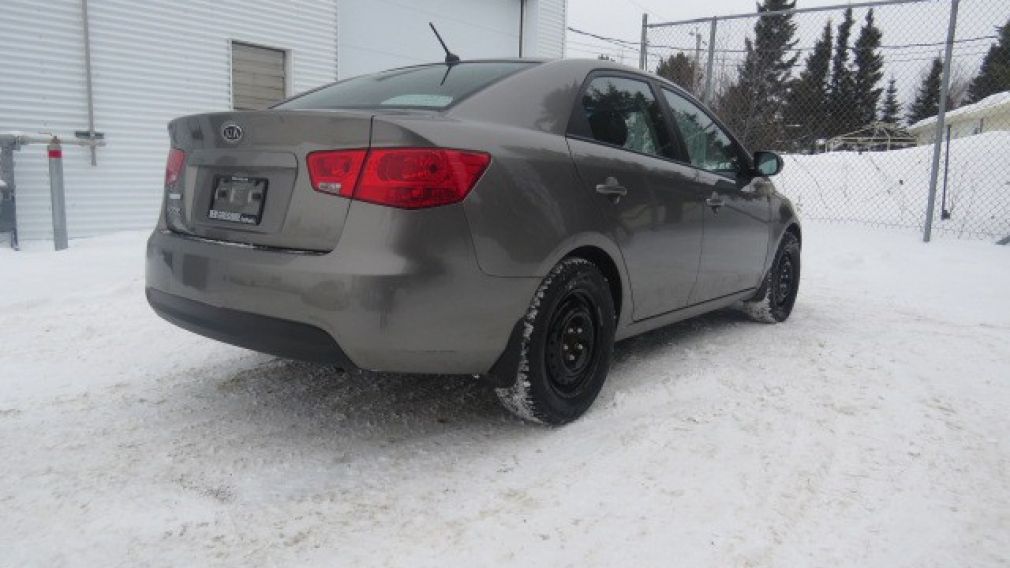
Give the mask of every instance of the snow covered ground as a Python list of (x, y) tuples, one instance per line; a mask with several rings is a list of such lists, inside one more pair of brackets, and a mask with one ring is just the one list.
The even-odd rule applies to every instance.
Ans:
[(498, 409), (492, 390), (470, 379), (336, 373), (325, 367), (282, 361), (202, 339), (160, 321), (144, 304), (142, 267), (144, 234), (123, 234), (74, 242), (66, 253), (0, 250), (0, 566), (390, 565), (781, 566), (1007, 566), (1010, 554), (1010, 248), (977, 241), (941, 241), (922, 246), (914, 233), (807, 223), (805, 230), (804, 279), (793, 319), (778, 327), (753, 324), (729, 310), (620, 343), (613, 372), (594, 409), (574, 424), (556, 430), (524, 425)]
[[(792, 199), (802, 219), (865, 223), (888, 227), (922, 227), (927, 205), (933, 146), (918, 146), (912, 148), (882, 152), (835, 152), (812, 155), (785, 155), (785, 168), (774, 180), (777, 188)], [(942, 153), (933, 232), (938, 236), (987, 239), (994, 242), (1010, 235), (1010, 131), (994, 131), (951, 141), (946, 205), (951, 214), (950, 219), (940, 219), (944, 165)]]

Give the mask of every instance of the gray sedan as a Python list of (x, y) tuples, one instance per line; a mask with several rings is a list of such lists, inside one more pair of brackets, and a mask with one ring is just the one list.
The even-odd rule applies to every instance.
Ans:
[(609, 62), (593, 60), (497, 60), (421, 65), (340, 81), (286, 100), (265, 111), (208, 113), (172, 120), (162, 213), (147, 246), (147, 299), (159, 315), (182, 327), (212, 338), (278, 356), (381, 371), (478, 375), (493, 383), (503, 404), (523, 418), (557, 425), (575, 419), (590, 407), (608, 374), (614, 341), (737, 303), (760, 322), (781, 322), (790, 315), (799, 286), (801, 229), (792, 206), (769, 181), (782, 167), (782, 159), (770, 152), (749, 153), (711, 112), (674, 83)]

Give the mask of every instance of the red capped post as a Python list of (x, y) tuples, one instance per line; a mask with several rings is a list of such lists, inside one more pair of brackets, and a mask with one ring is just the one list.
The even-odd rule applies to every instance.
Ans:
[(54, 246), (57, 251), (68, 248), (68, 239), (66, 215), (62, 146), (58, 137), (54, 135), (47, 147), (49, 163), (49, 169), (51, 196), (51, 206)]

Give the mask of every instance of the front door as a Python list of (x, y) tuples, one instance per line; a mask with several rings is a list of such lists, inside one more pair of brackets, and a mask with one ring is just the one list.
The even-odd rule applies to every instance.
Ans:
[(770, 235), (771, 206), (770, 183), (764, 178), (750, 175), (749, 161), (735, 142), (703, 109), (679, 94), (664, 88), (663, 94), (696, 172), (693, 182), (696, 190), (705, 196), (704, 231), (701, 260), (697, 282), (690, 296), (690, 303), (695, 304), (758, 287), (763, 274)]
[(675, 146), (652, 88), (646, 80), (611, 74), (591, 76), (573, 114), (569, 137), (569, 147), (588, 198), (594, 199), (609, 222), (612, 238), (621, 248), (631, 287), (634, 320), (639, 320), (687, 306), (696, 278), (700, 259), (704, 198), (690, 187), (693, 168), (671, 161)]

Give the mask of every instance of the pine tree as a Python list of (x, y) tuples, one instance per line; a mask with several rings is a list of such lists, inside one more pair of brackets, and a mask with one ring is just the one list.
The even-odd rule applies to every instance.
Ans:
[(901, 119), (901, 106), (897, 98), (897, 94), (896, 79), (892, 76), (889, 81), (888, 86), (885, 92), (880, 114), (880, 118), (881, 122), (892, 124), (898, 124)]
[(695, 60), (690, 58), (682, 53), (677, 53), (666, 58), (661, 59), (656, 69), (656, 74), (673, 82), (696, 95), (699, 94), (694, 92), (695, 85), (700, 84), (701, 73)]
[(855, 43), (853, 86), (855, 120), (858, 124), (857, 128), (868, 125), (875, 121), (877, 106), (883, 89), (877, 87), (883, 76), (883, 58), (879, 51), (882, 35), (881, 30), (875, 25), (873, 8), (867, 13), (865, 22)]
[(858, 129), (858, 119), (854, 116), (855, 100), (855, 86), (853, 76), (848, 64), (849, 50), (849, 40), (854, 22), (851, 7), (844, 12), (843, 22), (839, 25), (832, 65), (828, 101), (828, 115), (830, 119), (827, 124), (827, 135), (834, 136)]
[(929, 72), (924, 77), (908, 115), (908, 123), (913, 124), (924, 119), (936, 116), (939, 112), (940, 91), (943, 65), (941, 57), (936, 57), (932, 62)]
[[(745, 42), (745, 57), (738, 69), (738, 80), (729, 87), (719, 101), (719, 110), (738, 134), (745, 145), (755, 148), (782, 148), (787, 138), (782, 119), (783, 110), (788, 92), (790, 71), (799, 57), (790, 54), (795, 46), (794, 36), (796, 29), (792, 13), (759, 17), (754, 27), (754, 39), (747, 38)], [(775, 12), (793, 9), (796, 0), (765, 0), (757, 6), (760, 13)]]
[(828, 78), (831, 60), (832, 42), (832, 25), (830, 19), (825, 25), (821, 36), (815, 44), (812, 51), (805, 61), (805, 67), (798, 78), (792, 82), (788, 99), (784, 114), (786, 124), (793, 142), (793, 151), (805, 148), (813, 149), (815, 141), (824, 136), (824, 128), (827, 117)]
[(998, 28), (998, 39), (996, 44), (990, 47), (982, 63), (979, 73), (972, 82), (969, 88), (968, 99), (970, 103), (977, 102), (986, 97), (996, 93), (1010, 90), (1010, 19), (1002, 27)]

